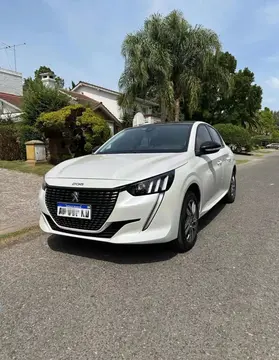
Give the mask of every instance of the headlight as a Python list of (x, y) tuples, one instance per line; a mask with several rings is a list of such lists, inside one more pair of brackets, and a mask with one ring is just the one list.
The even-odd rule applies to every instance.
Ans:
[(131, 195), (136, 196), (146, 195), (158, 193), (162, 193), (168, 190), (171, 186), (173, 182), (174, 178), (175, 170), (168, 172), (139, 182), (129, 185), (126, 189)]

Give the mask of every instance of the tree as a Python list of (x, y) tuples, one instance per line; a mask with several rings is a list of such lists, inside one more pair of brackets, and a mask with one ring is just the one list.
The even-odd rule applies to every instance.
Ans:
[(44, 112), (55, 111), (60, 109), (69, 104), (69, 97), (66, 95), (60, 92), (58, 88), (53, 89), (44, 86), (42, 82), (35, 79), (34, 80), (30, 79), (28, 83), (28, 88), (25, 90), (23, 98), (23, 113), (22, 117), (25, 124), (30, 125), (34, 125), (40, 114)]
[(44, 133), (45, 137), (49, 139), (49, 148), (51, 156), (51, 162), (56, 163), (64, 159), (64, 157), (73, 157), (91, 153), (94, 146), (101, 145), (110, 138), (110, 129), (106, 121), (99, 115), (94, 112), (91, 108), (79, 104), (77, 105), (69, 105), (57, 111), (50, 112), (41, 114), (36, 123), (37, 127)]
[[(35, 69), (34, 76), (35, 74), (35, 79), (40, 79), (40, 74), (46, 73), (50, 73), (54, 75), (54, 71), (50, 68), (46, 66), (40, 66), (40, 68), (36, 70)], [(61, 88), (65, 87), (64, 86), (64, 79), (58, 76), (54, 76), (56, 77), (54, 78), (58, 87)]]
[[(36, 81), (40, 81), (41, 79), (40, 74), (46, 73), (50, 73), (54, 75), (53, 69), (52, 71), (51, 68), (44, 66), (40, 66), (40, 68), (34, 71), (34, 80)], [(55, 80), (58, 88), (63, 88), (64, 86), (64, 79), (58, 76), (55, 76)], [(33, 80), (32, 77), (27, 77), (29, 78), (24, 79), (23, 90), (23, 92), (27, 90), (30, 84)]]
[(153, 15), (145, 21), (143, 29), (133, 34), (127, 35), (122, 46), (122, 54), (125, 59), (125, 67), (119, 81), (119, 86), (124, 94), (124, 101), (123, 106), (129, 106), (142, 94), (147, 98), (154, 100), (160, 104), (163, 119), (169, 117), (179, 121), (180, 115), (180, 104), (186, 97), (188, 110), (192, 112), (197, 109), (202, 85), (201, 79), (210, 64), (214, 63), (218, 57), (213, 56), (220, 51), (221, 46), (217, 35), (211, 30), (198, 26), (192, 27), (183, 17), (182, 12), (172, 11), (167, 17), (157, 14)]
[(264, 110), (263, 110), (259, 112), (259, 120), (258, 118), (259, 125), (258, 134), (263, 135), (267, 135), (269, 136), (273, 134), (276, 130), (276, 121), (271, 110), (267, 107), (265, 107)]
[(183, 102), (185, 103), (184, 108), (185, 120), (192, 118), (199, 121), (205, 121), (212, 124), (223, 122), (222, 116), (223, 108), (223, 100), (228, 99), (232, 92), (234, 80), (233, 78), (237, 64), (237, 62), (234, 56), (227, 52), (220, 52), (213, 55), (215, 57), (209, 65), (201, 80), (202, 81), (201, 92), (199, 99), (199, 107), (192, 117), (187, 108), (187, 99)]
[(276, 123), (276, 125), (279, 129), (279, 111), (272, 111), (272, 113)]
[(261, 108), (262, 96), (262, 88), (254, 83), (254, 73), (247, 68), (243, 69), (234, 74), (233, 79), (233, 88), (230, 96), (222, 101), (221, 105), (223, 109), (222, 115), (222, 119), (224, 122), (231, 123), (235, 125), (239, 125), (245, 128), (250, 129), (255, 129), (259, 127), (259, 122), (258, 113)]

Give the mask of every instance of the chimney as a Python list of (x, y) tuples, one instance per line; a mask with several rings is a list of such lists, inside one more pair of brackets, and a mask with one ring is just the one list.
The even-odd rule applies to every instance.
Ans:
[(0, 69), (0, 92), (11, 94), (19, 96), (22, 96), (23, 90), (23, 84), (22, 73), (17, 72), (1, 68)]
[(40, 76), (42, 81), (45, 86), (51, 88), (55, 88), (57, 85), (55, 79), (55, 74), (53, 73), (47, 72), (49, 73), (41, 73)]

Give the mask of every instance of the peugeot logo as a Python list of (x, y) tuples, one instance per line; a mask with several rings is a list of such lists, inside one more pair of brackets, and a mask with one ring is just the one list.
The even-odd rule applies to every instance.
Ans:
[(74, 202), (78, 202), (79, 200), (79, 193), (76, 191), (75, 190), (72, 194), (72, 201)]

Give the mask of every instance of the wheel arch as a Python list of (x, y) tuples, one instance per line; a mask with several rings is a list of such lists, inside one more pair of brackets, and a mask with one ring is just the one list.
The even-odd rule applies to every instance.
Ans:
[(186, 197), (186, 195), (189, 191), (193, 192), (196, 197), (198, 201), (199, 206), (200, 206), (201, 200), (201, 193), (199, 185), (196, 182), (192, 182), (194, 183), (191, 183), (186, 192), (185, 195)]

